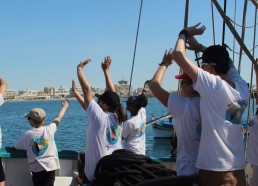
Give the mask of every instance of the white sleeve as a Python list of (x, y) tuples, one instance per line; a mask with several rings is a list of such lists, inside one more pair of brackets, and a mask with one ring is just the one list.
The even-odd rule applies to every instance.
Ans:
[(26, 133), (25, 133), (15, 142), (14, 147), (15, 148), (19, 150), (27, 150), (26, 139)]
[(107, 115), (102, 109), (96, 102), (95, 100), (92, 100), (89, 104), (87, 109), (86, 112), (90, 122), (88, 123), (93, 124), (95, 125), (92, 127), (97, 127), (97, 128), (101, 127), (102, 123), (105, 123), (105, 121), (107, 117)]
[(0, 106), (3, 105), (4, 101), (3, 95), (0, 93)]
[(49, 128), (51, 132), (55, 133), (57, 131), (57, 127), (56, 123), (53, 122), (47, 126), (45, 126)]
[(214, 96), (214, 91), (218, 90), (222, 85), (222, 79), (218, 76), (216, 76), (199, 68), (198, 69), (198, 73), (196, 82), (193, 83), (193, 88), (199, 93), (201, 97), (206, 97), (208, 100), (213, 94)]

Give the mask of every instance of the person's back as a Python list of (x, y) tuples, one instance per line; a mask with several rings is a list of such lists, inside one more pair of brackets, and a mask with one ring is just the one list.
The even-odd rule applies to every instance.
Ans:
[[(7, 83), (4, 79), (0, 78), (0, 108), (4, 103), (4, 97), (3, 97), (6, 91), (7, 87)], [(1, 157), (0, 160), (0, 186), (4, 186), (5, 184), (5, 175), (3, 167)], [(0, 127), (0, 150), (2, 146), (2, 134), (1, 125)]]
[(34, 128), (26, 132), (15, 142), (14, 147), (19, 150), (26, 150), (29, 166), (32, 173), (32, 178), (34, 186), (38, 186), (43, 184), (50, 185), (48, 186), (54, 185), (55, 177), (55, 170), (60, 169), (60, 167), (57, 149), (54, 138), (55, 133), (60, 122), (65, 112), (69, 105), (68, 101), (62, 102), (62, 108), (58, 115), (52, 123), (47, 126), (44, 126), (46, 115), (45, 111), (43, 109), (37, 108), (32, 109), (29, 113), (23, 117), (27, 118), (30, 124)]
[(85, 155), (86, 153), (85, 159), (85, 163), (88, 167), (85, 167), (85, 173), (88, 179), (91, 180), (94, 178), (94, 173), (96, 166), (98, 162), (103, 156), (111, 154), (115, 150), (122, 148), (121, 141), (122, 127), (118, 122), (115, 114), (110, 112), (104, 112), (98, 104), (93, 99), (89, 105), (87, 109), (87, 115), (89, 119), (89, 123), (86, 132), (86, 143)]
[(131, 151), (137, 154), (140, 154), (145, 155), (145, 138), (146, 116), (146, 110), (145, 108), (141, 108), (136, 116), (133, 116), (129, 119), (124, 122), (122, 136), (124, 139), (123, 148)]

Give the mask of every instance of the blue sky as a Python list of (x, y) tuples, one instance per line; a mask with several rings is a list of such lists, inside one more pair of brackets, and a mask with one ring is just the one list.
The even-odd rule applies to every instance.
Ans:
[[(140, 0), (114, 0), (110, 1), (102, 0), (74, 0), (48, 0), (40, 1), (28, 0), (24, 1), (16, 0), (0, 1), (0, 76), (8, 81), (9, 89), (20, 90), (29, 89), (42, 91), (45, 86), (59, 87), (62, 85), (70, 89), (72, 79), (77, 80), (76, 67), (79, 62), (89, 57), (93, 61), (85, 67), (84, 71), (92, 86), (104, 88), (105, 84), (104, 78), (101, 68), (101, 63), (106, 55), (110, 55), (112, 59), (111, 74), (114, 83), (122, 79), (130, 80), (138, 17), (140, 5)], [(141, 87), (146, 80), (152, 78), (163, 56), (165, 49), (174, 48), (179, 31), (183, 28), (184, 21), (185, 1), (159, 0), (144, 0), (133, 75), (132, 84), (134, 88)], [(203, 23), (207, 28), (203, 35), (196, 38), (203, 45), (213, 45), (211, 5), (210, 1), (190, 0), (189, 18), (188, 25), (193, 25), (199, 22)], [(168, 90), (177, 90), (177, 82), (173, 77), (180, 72), (175, 62), (167, 71), (162, 85)], [(215, 22), (216, 44), (221, 44), (222, 30), (222, 19), (214, 6)], [(243, 58), (241, 74), (248, 83), (250, 80), (251, 63), (244, 54)], [(254, 8), (249, 0), (246, 26), (254, 25)], [(236, 22), (242, 25), (242, 12), (243, 6), (242, 1), (237, 1)], [(248, 48), (253, 48), (253, 29), (247, 29), (245, 42)], [(234, 20), (234, 0), (228, 0), (228, 15)], [(232, 33), (226, 28), (226, 43), (233, 49)], [(189, 58), (194, 59), (194, 52), (188, 52)], [(236, 63), (237, 65), (239, 56), (235, 54)], [(223, 0), (219, 2), (223, 8)], [(235, 49), (239, 51), (238, 44)], [(237, 28), (240, 34), (240, 28)]]

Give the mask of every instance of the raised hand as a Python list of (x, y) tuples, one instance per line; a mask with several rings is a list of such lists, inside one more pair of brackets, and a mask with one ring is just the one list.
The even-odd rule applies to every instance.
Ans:
[(66, 107), (65, 108), (69, 107), (69, 101), (66, 97), (66, 100), (62, 101), (61, 100), (62, 107)]
[(106, 56), (104, 59), (104, 60), (101, 64), (101, 66), (103, 70), (104, 71), (109, 70), (111, 64), (112, 58), (111, 60), (110, 56)]
[(195, 25), (187, 28), (186, 31), (187, 29), (189, 38), (196, 35), (202, 35), (204, 32), (206, 28), (204, 25), (200, 27), (198, 26), (202, 23), (199, 23)]
[(91, 59), (86, 59), (85, 61), (81, 62), (80, 63), (77, 67), (78, 68), (82, 69), (83, 67), (91, 61)]
[(185, 47), (189, 50), (198, 51), (200, 50), (200, 45), (197, 40), (193, 37), (189, 37), (187, 41), (188, 46)]
[(171, 47), (169, 51), (166, 50), (163, 57), (161, 64), (166, 65), (164, 66), (168, 66), (172, 64), (174, 60), (173, 59), (173, 51)]

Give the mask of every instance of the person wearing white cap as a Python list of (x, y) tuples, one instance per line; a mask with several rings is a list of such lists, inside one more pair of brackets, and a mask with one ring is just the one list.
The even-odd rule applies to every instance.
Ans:
[(172, 50), (168, 51), (170, 52), (165, 52), (162, 62), (159, 67), (150, 83), (149, 82), (149, 87), (155, 97), (168, 109), (168, 113), (174, 117), (174, 126), (177, 137), (177, 151), (176, 170), (178, 176), (183, 176), (198, 175), (198, 169), (195, 167), (196, 163), (199, 146), (201, 131), (200, 106), (200, 98), (198, 93), (193, 88), (193, 83), (190, 77), (186, 73), (180, 74), (175, 76), (175, 78), (180, 80), (181, 88), (181, 96), (176, 94), (167, 92), (166, 90), (162, 88), (162, 81), (165, 74), (166, 70), (173, 62), (172, 54)]
[[(0, 108), (3, 105), (4, 101), (4, 97), (3, 97), (6, 91), (7, 87), (7, 82), (2, 78), (0, 78)], [(5, 176), (4, 172), (1, 157), (0, 160), (0, 186), (4, 186), (5, 184)], [(0, 150), (2, 146), (2, 136), (1, 125), (0, 127)]]
[(62, 107), (58, 115), (50, 125), (44, 127), (44, 123), (46, 118), (46, 113), (43, 109), (39, 108), (34, 108), (27, 114), (24, 117), (28, 119), (29, 124), (34, 128), (26, 132), (15, 142), (14, 147), (18, 150), (26, 150), (29, 166), (32, 173), (32, 180), (34, 186), (39, 186), (44, 185), (53, 186), (55, 179), (55, 170), (60, 169), (59, 159), (58, 158), (58, 154), (54, 138), (55, 133), (60, 122), (66, 110), (69, 106), (68, 100), (61, 102)]

